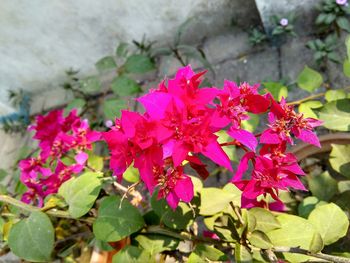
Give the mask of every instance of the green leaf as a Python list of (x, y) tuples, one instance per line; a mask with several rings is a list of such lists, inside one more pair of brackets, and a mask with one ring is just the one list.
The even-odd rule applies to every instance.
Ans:
[(248, 130), (246, 131), (254, 132), (258, 126), (260, 121), (259, 115), (255, 114), (248, 113), (247, 115), (249, 115), (249, 119), (247, 120), (243, 120), (241, 124), (242, 124), (243, 129)]
[(336, 21), (337, 25), (342, 29), (348, 32), (349, 34), (350, 32), (350, 24), (347, 18), (345, 17), (338, 17)]
[(61, 185), (58, 193), (63, 196), (65, 200), (69, 206), (69, 211), (70, 215), (74, 218), (78, 218), (86, 214), (90, 210), (99, 194), (101, 187), (101, 182), (100, 178), (103, 174), (96, 172), (86, 172), (78, 177), (72, 178)]
[(347, 98), (347, 95), (344, 90), (328, 90), (325, 94), (325, 98), (327, 102), (334, 101), (341, 99), (343, 99)]
[(91, 154), (93, 155), (89, 155), (88, 162), (89, 167), (90, 167), (96, 170), (97, 171), (101, 171), (103, 169), (104, 165), (103, 157), (95, 155), (96, 154)]
[(191, 179), (194, 187), (194, 193), (196, 196), (196, 193), (200, 193), (203, 187), (203, 183), (202, 182), (199, 178), (194, 176), (190, 176)]
[(249, 249), (245, 246), (240, 244), (241, 243), (236, 243), (234, 256), (237, 263), (245, 263), (252, 262), (252, 255)]
[(13, 225), (10, 231), (8, 241), (9, 246), (12, 252), (19, 257), (28, 261), (35, 262), (49, 262), (51, 257), (52, 252), (54, 247), (54, 229), (50, 220), (48, 216), (42, 212), (32, 212), (28, 218), (24, 219)]
[(119, 44), (116, 50), (116, 55), (119, 57), (126, 57), (128, 52), (127, 48), (129, 44), (127, 43), (126, 43), (123, 42)]
[(146, 251), (134, 246), (128, 245), (121, 250), (113, 256), (112, 261), (112, 263), (123, 263), (121, 262), (130, 263), (144, 263), (146, 262), (151, 263), (156, 261), (152, 260), (150, 254)]
[(333, 62), (340, 64), (342, 63), (341, 60), (341, 59), (338, 53), (334, 52), (329, 52), (327, 55), (328, 59), (332, 61)]
[(0, 169), (0, 181), (4, 180), (7, 176), (8, 174), (6, 170), (4, 169)]
[(279, 82), (263, 82), (263, 85), (266, 90), (271, 93), (275, 100), (280, 101), (282, 97), (287, 98), (288, 94), (288, 90), (286, 86)]
[(328, 14), (327, 14), (325, 19), (324, 22), (325, 24), (329, 25), (335, 20), (336, 16), (335, 14), (330, 13)]
[(107, 70), (116, 68), (117, 66), (113, 57), (109, 56), (105, 56), (107, 57), (102, 58), (97, 62), (96, 62), (95, 66), (97, 70), (101, 72)]
[(210, 187), (212, 188), (203, 188), (201, 192), (201, 201), (200, 214), (203, 215), (212, 215), (217, 213), (225, 209), (229, 206), (229, 202), (234, 200), (237, 199), (237, 194), (233, 192), (226, 191), (222, 189), (216, 188)]
[(320, 200), (329, 201), (337, 192), (337, 181), (330, 176), (328, 172), (329, 171), (326, 171), (319, 175), (307, 175), (306, 177), (308, 182), (309, 188), (313, 195), (317, 197)]
[(104, 241), (110, 242), (114, 241), (118, 241), (136, 232), (142, 228), (144, 224), (143, 218), (137, 208), (131, 205), (128, 200), (125, 199), (122, 201), (120, 196), (110, 196), (103, 199), (100, 205), (98, 212), (98, 216), (93, 225), (93, 232), (97, 239)]
[(131, 79), (124, 75), (120, 75), (122, 76), (118, 76), (113, 79), (111, 86), (112, 91), (117, 95), (122, 96), (128, 96), (133, 95), (141, 91), (141, 89), (137, 82), (132, 79)]
[(266, 234), (265, 233), (258, 230), (256, 230), (251, 233), (252, 234), (248, 234), (248, 239), (251, 244), (257, 248), (266, 249), (272, 248), (272, 245), (270, 240)]
[(314, 209), (310, 214), (308, 220), (317, 230), (320, 234), (326, 246), (335, 242), (346, 235), (349, 226), (349, 222), (347, 216), (338, 206), (333, 203), (328, 204), (320, 206)]
[(325, 21), (327, 17), (327, 14), (324, 13), (320, 13), (317, 17), (315, 23), (318, 25), (323, 24)]
[(127, 182), (134, 183), (138, 182), (140, 179), (140, 175), (138, 169), (134, 168), (133, 164), (132, 166), (131, 164), (123, 174), (123, 179), (127, 181)]
[(302, 202), (299, 204), (298, 209), (298, 215), (304, 218), (307, 218), (311, 212), (316, 206), (319, 202), (319, 200), (317, 197), (313, 196), (309, 196), (309, 197), (304, 198)]
[(130, 73), (145, 73), (149, 71), (154, 70), (155, 67), (154, 64), (149, 57), (145, 55), (138, 54), (136, 55), (132, 55), (128, 57), (124, 65), (126, 71)]
[(350, 191), (350, 180), (346, 180), (344, 181), (339, 181), (338, 183), (338, 187), (339, 193), (344, 193), (342, 192)]
[[(308, 250), (310, 249), (315, 233), (317, 233), (313, 225), (307, 220), (303, 218), (294, 215), (284, 214), (280, 214), (277, 218), (281, 225), (281, 228), (272, 231), (266, 234), (271, 241), (274, 246), (299, 247)], [(296, 256), (292, 254), (288, 253), (283, 253), (287, 260), (294, 262), (300, 262), (310, 259), (306, 256)]]
[(284, 31), (283, 27), (279, 26), (278, 26), (274, 28), (272, 32), (272, 35), (279, 35), (284, 33)]
[(222, 213), (219, 213), (212, 216), (206, 217), (204, 219), (204, 223), (207, 228), (211, 231), (215, 231), (214, 230), (215, 221), (221, 216), (222, 216)]
[(340, 145), (332, 144), (332, 150), (330, 154), (330, 158), (329, 160), (331, 165), (334, 170), (340, 173), (348, 178), (350, 178), (350, 145)]
[(72, 109), (78, 109), (78, 110), (83, 108), (86, 104), (86, 101), (85, 100), (80, 98), (77, 98), (73, 100), (69, 103), (68, 104), (65, 108), (65, 113), (69, 113)]
[(332, 101), (326, 104), (321, 110), (319, 114), (319, 118), (324, 121), (324, 122), (323, 126), (327, 128), (332, 130), (345, 131), (350, 131), (350, 99), (340, 99), (342, 100)]
[(343, 63), (343, 72), (346, 77), (350, 77), (350, 63), (349, 59), (345, 59)]
[(101, 85), (100, 81), (97, 77), (93, 76), (89, 77), (86, 78), (80, 81), (83, 92), (88, 93), (96, 93), (101, 90)]
[(151, 205), (155, 213), (159, 216), (161, 220), (167, 227), (180, 230), (184, 229), (193, 222), (193, 211), (189, 208), (187, 204), (180, 202), (178, 206), (174, 212), (168, 205), (165, 199), (159, 199), (159, 201), (157, 197), (158, 195), (158, 191), (155, 191), (151, 199)]
[(103, 102), (103, 111), (106, 118), (109, 119), (114, 120), (115, 118), (119, 118), (121, 114), (121, 110), (126, 108), (127, 106), (126, 102), (125, 100), (117, 99), (108, 99)]
[(255, 229), (266, 233), (273, 230), (281, 227), (281, 226), (279, 222), (273, 214), (269, 211), (265, 209), (256, 207), (249, 210), (248, 209), (248, 213), (254, 215), (256, 219), (256, 224)]
[(187, 262), (190, 263), (203, 263), (215, 261), (215, 262), (220, 261), (220, 262), (225, 261), (227, 260), (227, 256), (221, 251), (211, 246), (202, 244), (197, 244), (194, 250), (189, 257)]
[(107, 242), (95, 239), (95, 243), (94, 243), (97, 248), (103, 251), (111, 251), (115, 250), (111, 245), (110, 246), (108, 242)]
[[(244, 223), (245, 224), (242, 230), (247, 229), (248, 232), (253, 232), (255, 230), (257, 223), (257, 219), (253, 213), (249, 213), (249, 210), (245, 209), (243, 209), (241, 210)], [(235, 217), (236, 218), (237, 218), (236, 214)]]
[(345, 44), (347, 51), (347, 57), (349, 61), (350, 59), (350, 36), (348, 35), (345, 40)]
[(323, 249), (324, 245), (323, 239), (322, 239), (321, 235), (317, 232), (316, 231), (311, 242), (309, 250), (313, 253), (317, 253), (321, 251)]
[(305, 90), (309, 92), (312, 92), (321, 86), (323, 82), (323, 78), (321, 74), (318, 72), (312, 69), (307, 66), (305, 66), (303, 70), (299, 75), (297, 79), (297, 83), (300, 88)]
[(350, 201), (349, 203), (350, 197), (350, 190), (343, 192), (338, 195), (336, 199), (334, 199), (335, 203), (344, 210), (348, 212), (349, 214), (350, 210)]
[(301, 113), (303, 113), (305, 118), (318, 118), (313, 109), (316, 109), (321, 107), (324, 105), (319, 101), (307, 101), (302, 103), (301, 103), (298, 108), (298, 111)]
[(179, 244), (179, 240), (167, 236), (154, 234), (150, 234), (146, 235), (138, 235), (135, 239), (139, 244), (142, 248), (149, 252), (151, 255), (155, 255), (161, 252), (175, 250)]

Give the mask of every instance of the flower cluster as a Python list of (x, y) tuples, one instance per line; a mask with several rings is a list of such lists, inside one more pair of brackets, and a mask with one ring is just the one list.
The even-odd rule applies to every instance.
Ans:
[[(81, 120), (77, 114), (76, 110), (72, 110), (65, 118), (62, 110), (53, 110), (45, 116), (37, 116), (36, 121), (36, 125), (30, 126), (28, 130), (34, 130), (35, 134), (33, 138), (39, 141), (40, 152), (37, 157), (33, 157), (20, 161), (19, 166), (21, 170), (20, 181), (28, 187), (27, 192), (23, 194), (22, 201), (42, 206), (44, 198), (48, 195), (57, 192), (61, 184), (70, 178), (72, 174), (79, 173), (83, 169), (88, 157), (86, 151), (92, 149), (92, 143), (100, 139), (100, 133), (95, 131), (90, 130), (87, 120)], [(68, 158), (69, 164), (63, 162), (63, 157)]]
[[(295, 112), (292, 107), (287, 105), (285, 101), (277, 102), (269, 93), (262, 95), (258, 92), (258, 83), (252, 86), (246, 83), (239, 84), (229, 81), (225, 81), (223, 89), (213, 87), (203, 88), (199, 87), (205, 72), (196, 73), (192, 71), (191, 67), (187, 66), (178, 70), (174, 78), (160, 83), (157, 89), (152, 90), (147, 94), (137, 99), (146, 109), (143, 114), (127, 110), (122, 111), (121, 117), (102, 136), (109, 146), (111, 156), (110, 161), (110, 167), (120, 181), (127, 168), (132, 164), (139, 170), (141, 179), (151, 193), (158, 187), (158, 198), (165, 198), (170, 206), (175, 209), (180, 201), (190, 202), (193, 196), (193, 185), (190, 177), (185, 173), (184, 165), (189, 164), (204, 180), (209, 174), (199, 156), (203, 155), (219, 165), (233, 172), (230, 161), (217, 140), (216, 132), (225, 129), (233, 141), (228, 143), (242, 148), (246, 152), (232, 180), (235, 185), (243, 191), (241, 204), (245, 207), (267, 205), (262, 198), (269, 194), (279, 203), (278, 190), (285, 190), (289, 187), (296, 189), (305, 189), (296, 175), (303, 175), (303, 171), (298, 165), (295, 156), (286, 152), (287, 143), (293, 144), (293, 136), (306, 142), (319, 146), (319, 142), (313, 130), (321, 122), (310, 118), (304, 118), (302, 114)], [(268, 111), (269, 127), (260, 135), (255, 135), (241, 127), (242, 122), (250, 118), (248, 113), (261, 114)], [(248, 168), (249, 161), (253, 162), (253, 171), (250, 179), (244, 179), (243, 175)], [(258, 155), (256, 151), (259, 136), (262, 146)]]
[[(293, 144), (293, 139), (291, 135), (307, 143), (320, 147), (319, 141), (316, 135), (313, 131), (314, 127), (321, 125), (321, 122), (312, 118), (304, 118), (302, 113), (297, 113), (293, 110), (293, 106), (288, 106), (283, 98), (279, 104), (271, 98), (270, 112), (268, 114), (269, 128), (263, 131), (260, 138), (260, 144), (262, 144), (259, 155), (253, 152), (247, 152), (243, 157), (232, 181), (239, 189), (243, 191), (242, 198), (242, 207), (263, 206), (268, 206), (267, 202), (262, 199), (258, 201), (259, 197), (264, 197), (267, 193), (281, 205), (282, 203), (278, 197), (278, 190), (286, 190), (290, 187), (299, 190), (306, 190), (296, 175), (305, 175), (297, 162), (297, 158), (291, 153), (286, 152), (287, 147), (287, 143)], [(248, 163), (250, 159), (253, 164), (253, 169), (251, 179), (246, 181), (242, 179), (244, 173), (248, 168)]]

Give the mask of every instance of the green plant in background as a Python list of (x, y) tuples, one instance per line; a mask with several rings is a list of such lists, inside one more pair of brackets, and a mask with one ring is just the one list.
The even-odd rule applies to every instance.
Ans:
[[(61, 87), (72, 92), (74, 98), (66, 107), (67, 112), (73, 108), (77, 108), (81, 115), (90, 114), (92, 121), (92, 127), (103, 127), (107, 121), (120, 116), (120, 110), (124, 108), (133, 107), (134, 103), (130, 98), (143, 91), (142, 87), (153, 80), (155, 76), (149, 72), (156, 72), (159, 66), (159, 62), (162, 57), (167, 57), (178, 60), (183, 66), (191, 62), (199, 62), (203, 67), (208, 68), (214, 73), (213, 68), (207, 60), (204, 51), (199, 47), (182, 44), (182, 37), (188, 25), (193, 20), (188, 20), (180, 26), (175, 36), (172, 44), (161, 46), (156, 46), (156, 41), (150, 41), (143, 37), (141, 41), (132, 41), (132, 43), (120, 43), (117, 47), (114, 55), (107, 56), (102, 58), (95, 63), (97, 74), (88, 77), (80, 78), (77, 70), (69, 70), (66, 72), (67, 80)], [(98, 117), (101, 110), (104, 118)]]
[(340, 63), (342, 62), (340, 57), (336, 50), (338, 45), (338, 39), (336, 35), (337, 34), (329, 34), (324, 40), (320, 39), (311, 40), (307, 42), (306, 47), (314, 51), (314, 59), (319, 65), (324, 64), (329, 60), (336, 63)]
[(281, 36), (286, 35), (296, 36), (296, 34), (294, 31), (294, 27), (293, 23), (295, 22), (295, 15), (292, 13), (286, 16), (279, 16), (275, 15), (271, 17), (271, 19), (274, 25), (274, 27), (272, 31), (272, 36)]
[(205, 52), (203, 50), (200, 46), (195, 46), (187, 45), (182, 43), (183, 35), (184, 35), (189, 24), (195, 19), (191, 18), (186, 21), (180, 25), (173, 39), (172, 43), (165, 46), (154, 48), (151, 54), (156, 57), (163, 56), (168, 56), (176, 58), (183, 67), (193, 61), (199, 62), (204, 68), (210, 69), (211, 73), (215, 75), (215, 73), (211, 65), (206, 58)]
[(336, 31), (340, 35), (340, 29), (350, 33), (350, 24), (348, 18), (350, 11), (350, 7), (347, 0), (324, 0), (318, 8), (320, 13), (317, 17), (315, 22), (320, 28), (320, 32), (325, 32)]
[(256, 46), (261, 44), (267, 41), (268, 39), (266, 35), (261, 29), (257, 28), (252, 28), (249, 32), (249, 41), (251, 45)]

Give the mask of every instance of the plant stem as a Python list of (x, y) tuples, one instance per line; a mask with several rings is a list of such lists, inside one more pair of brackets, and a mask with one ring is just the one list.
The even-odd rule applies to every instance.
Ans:
[(244, 221), (241, 215), (238, 207), (234, 205), (232, 201), (231, 200), (230, 205), (238, 219), (242, 226), (243, 224), (244, 226)]
[(228, 243), (225, 241), (204, 237), (201, 237), (195, 236), (189, 233), (177, 233), (162, 227), (158, 226), (148, 226), (146, 230), (146, 233), (159, 234), (164, 235), (175, 238), (183, 240), (193, 241), (204, 242), (208, 243), (221, 245), (224, 242)]
[[(15, 206), (28, 212), (39, 212), (42, 210), (38, 207), (34, 207), (36, 206), (29, 205), (16, 199), (6, 195), (0, 195), (0, 202), (2, 202)], [(49, 211), (45, 211), (45, 213), (51, 216), (57, 217), (60, 218), (75, 219), (75, 220), (84, 221), (88, 223), (92, 223), (94, 219), (95, 218), (82, 218), (76, 219), (77, 218), (72, 218), (68, 212), (59, 210), (47, 210)]]
[(285, 252), (301, 254), (317, 258), (325, 260), (332, 262), (343, 263), (350, 263), (350, 259), (342, 257), (336, 256), (320, 253), (313, 253), (301, 248), (297, 247), (291, 247), (293, 248), (285, 247), (276, 247), (272, 250), (275, 252)]
[(325, 93), (318, 93), (320, 94), (315, 94), (304, 98), (299, 100), (287, 103), (287, 105), (298, 105), (306, 101), (317, 98), (321, 97), (325, 95)]

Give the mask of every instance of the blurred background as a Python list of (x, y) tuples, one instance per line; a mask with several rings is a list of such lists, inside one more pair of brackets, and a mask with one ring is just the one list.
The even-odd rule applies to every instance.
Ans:
[[(6, 131), (1, 131), (0, 168), (8, 168), (23, 145), (28, 142), (24, 128), (35, 115), (59, 107), (79, 107), (86, 111), (96, 109), (103, 114), (95, 116), (96, 126), (118, 114), (119, 109), (134, 102), (126, 97), (135, 97), (156, 84), (166, 76), (172, 76), (181, 65), (190, 63), (195, 70), (209, 69), (205, 84), (221, 86), (225, 78), (235, 81), (259, 82), (266, 83), (265, 88), (276, 87), (281, 94), (288, 92), (289, 101), (308, 95), (305, 90), (294, 88), (296, 78), (306, 65), (327, 72), (326, 80), (334, 84), (334, 88), (348, 85), (349, 81), (342, 73), (342, 65), (317, 60), (314, 50), (306, 44), (318, 38), (325, 38), (326, 34), (314, 23), (321, 10), (316, 8), (323, 1), (315, 0), (302, 1), (296, 0), (188, 0), (168, 1), (156, 0), (140, 1), (109, 0), (99, 1), (86, 0), (66, 1), (33, 1), (3, 0), (0, 9), (0, 77), (0, 120)], [(346, 52), (344, 45), (344, 34), (340, 32), (333, 44), (342, 57)], [(98, 105), (86, 107), (86, 102), (95, 99)], [(130, 90), (120, 90), (120, 85)], [(128, 62), (129, 72), (125, 69)]]

